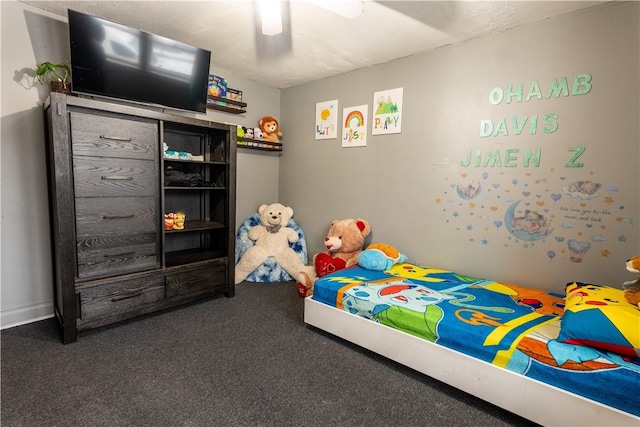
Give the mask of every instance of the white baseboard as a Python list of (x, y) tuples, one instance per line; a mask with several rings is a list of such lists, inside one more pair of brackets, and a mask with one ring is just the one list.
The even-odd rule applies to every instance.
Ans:
[(5, 329), (50, 318), (54, 316), (53, 302), (38, 304), (6, 310), (0, 311), (0, 329)]

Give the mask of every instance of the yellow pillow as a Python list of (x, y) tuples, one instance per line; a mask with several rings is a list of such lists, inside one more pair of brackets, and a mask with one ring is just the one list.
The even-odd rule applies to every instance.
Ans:
[(572, 344), (583, 345), (636, 358), (640, 357), (640, 308), (629, 303), (625, 299), (622, 290), (605, 286), (576, 282), (567, 284), (566, 289), (565, 309), (562, 319), (558, 341)]

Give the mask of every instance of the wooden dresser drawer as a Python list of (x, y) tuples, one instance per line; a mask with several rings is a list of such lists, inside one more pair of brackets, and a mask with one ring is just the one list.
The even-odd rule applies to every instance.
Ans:
[(150, 278), (133, 280), (104, 285), (81, 291), (79, 295), (80, 301), (80, 316), (84, 322), (109, 316), (116, 316), (122, 313), (134, 311), (141, 308), (163, 300), (165, 296), (165, 290), (164, 281), (162, 276), (157, 276)]
[(226, 267), (223, 263), (218, 265), (204, 267), (200, 269), (172, 274), (167, 274), (166, 278), (167, 292), (167, 298), (176, 297), (204, 291), (226, 284)]
[[(77, 263), (78, 278), (86, 278), (100, 276), (113, 276), (124, 273), (159, 266), (158, 247), (153, 233), (145, 235), (127, 235), (103, 238), (78, 239)], [(140, 240), (144, 243), (136, 243)]]
[(105, 197), (101, 198), (75, 198), (76, 222), (76, 233), (79, 238), (89, 236), (112, 236), (151, 233), (155, 233), (158, 228), (157, 204), (155, 197)]
[(71, 129), (72, 150), (74, 155), (79, 155), (109, 157), (153, 160), (156, 156), (159, 149), (158, 124), (154, 121), (135, 120), (99, 115), (91, 115), (73, 111), (70, 115)]
[(143, 160), (121, 159), (108, 159), (97, 157), (80, 157), (73, 157), (74, 188), (76, 197), (92, 197), (145, 196), (150, 197), (157, 193), (157, 176), (155, 162)]

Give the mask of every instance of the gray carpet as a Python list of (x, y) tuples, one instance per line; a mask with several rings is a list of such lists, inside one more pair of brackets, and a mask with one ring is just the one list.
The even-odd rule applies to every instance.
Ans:
[(299, 298), (293, 282), (267, 284), (244, 283), (238, 286), (235, 298), (220, 297), (81, 334), (77, 343), (62, 345), (56, 321), (51, 319), (4, 330), (1, 334), (1, 422), (3, 427), (20, 426), (456, 426), (532, 426), (525, 420), (366, 350), (303, 324), (303, 300)]

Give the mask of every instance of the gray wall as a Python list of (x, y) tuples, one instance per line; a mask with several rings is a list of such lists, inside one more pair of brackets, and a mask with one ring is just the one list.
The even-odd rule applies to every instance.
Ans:
[[(0, 148), (1, 166), (1, 289), (0, 324), (3, 328), (53, 315), (52, 269), (51, 271), (44, 133), (44, 120), (42, 104), (49, 91), (38, 84), (32, 85), (34, 64), (47, 60), (60, 61), (69, 58), (66, 19), (20, 3), (2, 1), (0, 5), (1, 31), (1, 144)], [(239, 149), (237, 172), (237, 223), (254, 213), (260, 204), (278, 199), (278, 182), (279, 156)], [(248, 103), (247, 114), (233, 115), (211, 110), (205, 115), (198, 115), (211, 121), (226, 122), (248, 126), (257, 126), (259, 118), (265, 115), (280, 116), (280, 91), (228, 73), (212, 64), (211, 71), (226, 77), (230, 86), (243, 90), (243, 100)]]
[[(372, 240), (394, 244), (413, 261), (466, 274), (563, 292), (565, 282), (576, 280), (605, 283), (617, 287), (634, 276), (623, 268), (626, 259), (640, 252), (640, 211), (639, 6), (638, 2), (605, 6), (446, 48), (282, 91), (282, 122), (290, 125), (280, 166), (280, 201), (295, 208), (296, 218), (305, 231), (310, 254), (320, 252), (331, 219), (362, 216), (371, 222)], [(340, 136), (332, 140), (315, 140), (315, 103), (338, 99), (341, 119), (342, 108), (367, 104), (371, 131), (373, 92), (404, 87), (402, 134), (368, 136), (366, 148), (341, 148)], [(510, 233), (513, 217), (524, 217), (527, 209), (551, 226), (548, 233)], [(494, 88), (516, 88), (523, 83), (523, 101), (493, 105), (488, 98)], [(545, 97), (553, 79), (568, 78), (568, 96)], [(482, 188), (472, 199), (459, 196), (455, 187), (467, 187), (474, 180)], [(573, 96), (573, 76), (584, 73), (591, 74), (591, 89), (579, 85)], [(601, 185), (595, 194), (572, 190), (582, 180)], [(489, 119), (501, 131), (483, 138), (480, 123)], [(523, 164), (526, 150), (540, 150), (539, 165)], [(468, 152), (481, 152), (481, 166), (464, 166)], [(501, 165), (483, 166), (487, 153), (500, 152)], [(557, 129), (543, 123), (543, 117), (552, 113)], [(528, 119), (519, 136), (511, 123), (515, 116), (518, 126)], [(574, 247), (591, 247), (583, 256), (571, 252)], [(534, 135), (529, 128), (534, 116), (540, 117)], [(569, 162), (575, 153), (585, 150), (575, 162)], [(510, 149), (515, 160), (504, 160)], [(536, 97), (536, 81), (543, 99)], [(498, 126), (503, 118), (506, 128)]]
[[(207, 119), (253, 126), (262, 115), (279, 115), (284, 135), (282, 156), (239, 150), (237, 222), (256, 212), (258, 204), (279, 201), (294, 208), (296, 218), (305, 231), (310, 254), (320, 251), (329, 222), (335, 218), (362, 216), (372, 222), (373, 240), (394, 244), (414, 261), (463, 273), (560, 291), (568, 280), (598, 281), (616, 286), (634, 276), (623, 269), (624, 259), (640, 252), (640, 210), (639, 53), (639, 4), (635, 3), (609, 6), (455, 46), (282, 91), (278, 91), (212, 67), (212, 71), (227, 76), (230, 86), (242, 89), (249, 108), (245, 115), (235, 116), (209, 111)], [(64, 19), (15, 2), (0, 2), (1, 26), (1, 248), (1, 326), (5, 327), (53, 315), (42, 108), (46, 90), (26, 83), (24, 73), (38, 61), (67, 58)], [(370, 136), (367, 147), (341, 149), (339, 140), (314, 140), (315, 103), (338, 98), (341, 108), (368, 103), (370, 120), (373, 91), (404, 87), (402, 135)], [(492, 88), (523, 84), (525, 95), (535, 80), (545, 93), (551, 79), (567, 76), (571, 80), (576, 73), (592, 74), (592, 89), (588, 94), (492, 106), (487, 99)], [(506, 211), (520, 199), (519, 212), (528, 204), (551, 222), (553, 232), (543, 239), (531, 241), (514, 238), (505, 228)], [(557, 113), (558, 130), (545, 135), (541, 123), (535, 136), (528, 132), (480, 138), (480, 121), (542, 116)], [(459, 163), (469, 151), (486, 151), (519, 149), (517, 167), (462, 167)], [(581, 201), (561, 192), (563, 187), (582, 179), (602, 184), (596, 198)], [(463, 200), (452, 187), (474, 179), (483, 184), (481, 193), (473, 200)], [(589, 241), (591, 247), (579, 264), (570, 260), (567, 240)], [(541, 148), (540, 166), (524, 168), (521, 161), (525, 148)], [(585, 147), (581, 168), (566, 168), (573, 147)], [(570, 218), (572, 209), (587, 209), (591, 213)], [(550, 195), (562, 195), (555, 202)]]

